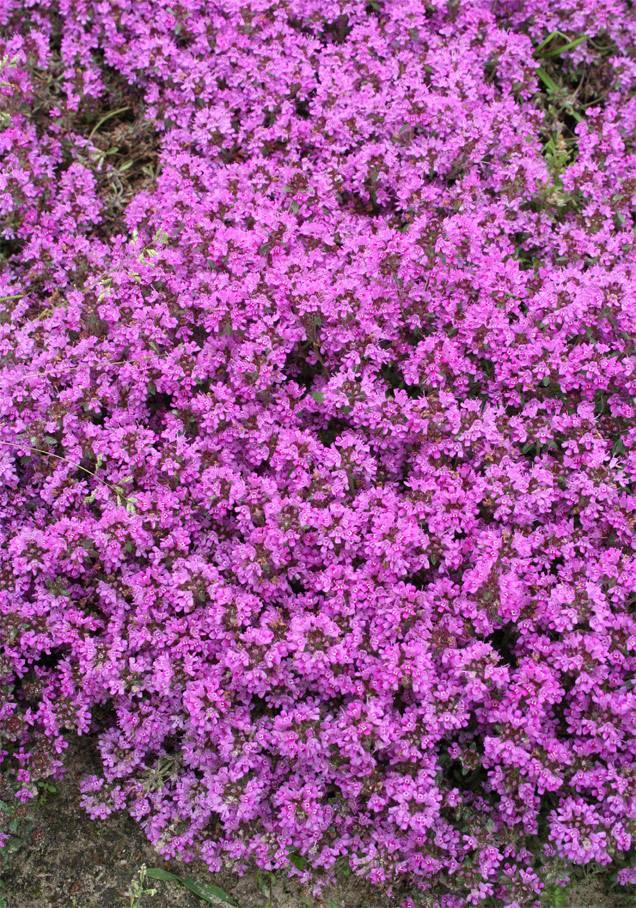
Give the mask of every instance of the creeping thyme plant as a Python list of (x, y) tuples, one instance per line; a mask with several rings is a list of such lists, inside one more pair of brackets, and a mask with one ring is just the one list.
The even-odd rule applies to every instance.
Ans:
[(164, 856), (203, 861), (212, 870), (283, 869), (320, 888), (345, 867), (386, 893), (389, 904), (534, 906), (547, 879), (578, 865), (604, 865), (629, 884), (634, 808), (633, 592), (636, 357), (632, 205), (635, 193), (634, 13), (626, 0), (138, 0), (0, 0), (0, 750), (1, 796), (29, 800), (43, 780), (60, 776), (72, 736), (95, 735), (102, 769), (83, 782), (83, 805), (95, 819), (125, 809)]

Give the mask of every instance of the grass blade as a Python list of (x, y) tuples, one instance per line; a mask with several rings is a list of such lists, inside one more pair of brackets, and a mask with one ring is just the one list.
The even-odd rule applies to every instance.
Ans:
[(542, 55), (547, 58), (558, 56), (567, 51), (572, 50), (587, 40), (587, 35), (582, 35), (564, 44), (546, 52)]
[(557, 93), (559, 89), (557, 84), (549, 75), (544, 69), (540, 68), (536, 71), (540, 79), (546, 87), (551, 93)]
[(553, 40), (558, 37), (564, 38), (568, 40), (567, 36), (561, 32), (557, 30), (555, 30), (548, 35), (535, 49), (534, 53), (537, 55)]
[(105, 122), (114, 117), (129, 110), (129, 106), (125, 106), (108, 112), (96, 123), (89, 134), (89, 139), (93, 137), (99, 130)]

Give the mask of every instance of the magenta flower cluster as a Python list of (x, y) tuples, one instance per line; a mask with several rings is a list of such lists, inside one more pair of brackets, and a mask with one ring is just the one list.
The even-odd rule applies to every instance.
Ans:
[[(253, 864), (327, 880), (344, 866), (395, 895), (428, 891), (439, 907), (534, 904), (548, 866), (620, 863), (634, 837), (633, 596), (636, 361), (632, 209), (636, 169), (629, 143), (636, 121), (630, 48), (636, 29), (628, 0), (174, 0), (0, 0), (0, 699), (0, 772), (26, 800), (42, 778), (59, 773), (72, 734), (97, 734), (102, 769), (84, 782), (84, 805), (97, 818), (125, 808), (163, 854), (241, 870)], [(128, 164), (104, 142), (137, 119), (155, 143), (153, 178), (125, 184)], [(119, 184), (130, 192), (116, 217), (107, 194)], [(541, 67), (557, 59), (563, 83)]]

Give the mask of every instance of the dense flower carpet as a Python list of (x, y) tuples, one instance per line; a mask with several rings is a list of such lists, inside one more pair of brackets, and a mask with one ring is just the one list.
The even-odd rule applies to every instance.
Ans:
[(626, 885), (634, 830), (633, 618), (636, 335), (632, 217), (635, 188), (634, 10), (627, 0), (207, 0), (0, 0), (0, 797), (29, 801), (43, 779), (62, 773), (67, 744), (76, 733), (96, 736), (102, 771), (84, 780), (83, 805), (96, 818), (127, 810), (163, 855), (204, 861), (211, 870), (281, 869), (320, 887), (346, 869), (381, 889), (391, 904), (534, 906), (546, 882), (582, 865), (611, 868)]

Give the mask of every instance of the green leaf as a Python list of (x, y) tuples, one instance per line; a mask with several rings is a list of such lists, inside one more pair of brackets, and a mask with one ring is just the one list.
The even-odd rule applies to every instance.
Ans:
[(574, 49), (582, 43), (587, 40), (587, 35), (582, 35), (554, 49), (547, 51), (542, 55), (545, 57), (552, 57), (557, 56), (567, 51)]
[(91, 139), (95, 134), (100, 129), (102, 125), (110, 119), (116, 116), (129, 110), (130, 108), (127, 106), (110, 111), (104, 115), (95, 125), (89, 134), (89, 139)]
[(226, 892), (220, 887), (215, 884), (199, 882), (191, 878), (179, 876), (162, 868), (153, 867), (147, 870), (147, 876), (152, 879), (177, 883), (187, 889), (203, 901), (218, 905), (219, 903), (229, 905), (238, 908), (237, 902)]
[(232, 906), (237, 906), (237, 904), (230, 895), (221, 888), (215, 884), (207, 883), (200, 883), (194, 880), (188, 878), (184, 878), (181, 883), (199, 898), (212, 904), (217, 904), (220, 902)]
[(325, 396), (323, 392), (315, 391), (316, 392), (311, 392), (311, 395), (316, 402), (321, 403), (324, 401), (324, 396)]
[(296, 851), (290, 851), (289, 858), (292, 864), (298, 869), (304, 871), (308, 866), (308, 861), (301, 854)]
[(617, 438), (612, 448), (612, 455), (617, 456), (624, 455), (626, 452), (626, 448), (622, 438)]
[(540, 79), (549, 91), (553, 93), (557, 93), (559, 91), (559, 87), (556, 83), (543, 68), (538, 68), (537, 73)]
[(181, 879), (175, 874), (158, 867), (153, 867), (147, 869), (147, 876), (154, 879), (165, 881), (171, 881), (181, 883)]
[(539, 54), (554, 38), (559, 37), (567, 38), (568, 37), (559, 31), (553, 31), (547, 36), (535, 50), (535, 54)]

